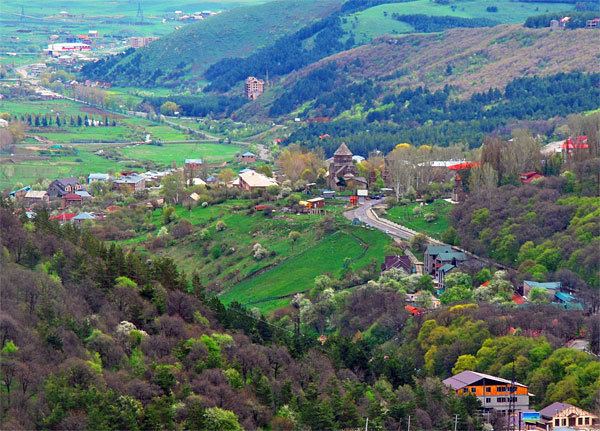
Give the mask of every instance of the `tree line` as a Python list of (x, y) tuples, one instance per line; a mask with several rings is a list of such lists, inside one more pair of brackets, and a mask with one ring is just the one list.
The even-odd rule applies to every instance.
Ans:
[(498, 22), (487, 18), (467, 18), (451, 16), (433, 16), (422, 14), (403, 14), (393, 13), (392, 18), (398, 21), (404, 22), (412, 26), (414, 31), (422, 33), (440, 32), (452, 28), (465, 28), (488, 27), (498, 25)]
[(552, 20), (559, 20), (567, 16), (571, 19), (567, 22), (566, 27), (568, 29), (582, 28), (586, 27), (586, 21), (595, 18), (599, 17), (599, 11), (585, 11), (581, 12), (571, 11), (567, 11), (563, 12), (559, 12), (543, 14), (529, 17), (525, 20), (524, 26), (530, 28), (540, 28), (549, 27)]
[(18, 121), (31, 127), (64, 127), (68, 126), (73, 127), (91, 127), (95, 126), (112, 127), (118, 126), (116, 120), (107, 116), (97, 119), (92, 116), (88, 117), (87, 114), (82, 117), (81, 115), (67, 117), (58, 115), (54, 116), (46, 114), (24, 114), (12, 117), (14, 121)]

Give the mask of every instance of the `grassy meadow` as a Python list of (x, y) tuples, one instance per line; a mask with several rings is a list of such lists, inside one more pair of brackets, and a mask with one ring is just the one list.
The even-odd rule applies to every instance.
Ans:
[[(527, 3), (508, 0), (460, 0), (446, 5), (435, 3), (429, 0), (415, 0), (404, 2), (379, 5), (348, 16), (344, 25), (346, 29), (354, 32), (359, 43), (364, 43), (384, 34), (403, 34), (413, 32), (413, 28), (408, 24), (391, 18), (394, 13), (403, 15), (416, 14), (423, 14), (433, 16), (450, 16), (466, 18), (485, 18), (496, 21), (501, 24), (519, 23), (523, 22), (530, 16), (551, 12), (565, 11), (573, 9), (573, 4), (565, 3), (548, 3), (538, 2)], [(497, 12), (488, 12), (487, 7), (497, 6)]]
[[(222, 203), (205, 207), (197, 206), (190, 210), (182, 206), (175, 207), (176, 220), (187, 220), (194, 226), (194, 232), (185, 238), (169, 241), (161, 248), (153, 249), (153, 253), (169, 256), (188, 274), (197, 273), (204, 285), (220, 292), (224, 302), (229, 303), (235, 300), (266, 312), (288, 305), (293, 294), (312, 288), (315, 276), (326, 273), (338, 279), (346, 269), (358, 270), (383, 256), (385, 247), (390, 241), (387, 236), (378, 231), (351, 226), (341, 215), (346, 202), (329, 200), (326, 209), (343, 228), (331, 234), (322, 234), (320, 227), (324, 215), (290, 214), (275, 211), (271, 217), (267, 217), (261, 212), (251, 212), (254, 201), (231, 199)], [(146, 248), (164, 224), (161, 209), (152, 212), (147, 220), (156, 227), (153, 231), (140, 233), (135, 237), (119, 242), (123, 245)], [(253, 255), (253, 247), (257, 242), (268, 250), (268, 255), (258, 261)], [(294, 242), (288, 238), (291, 231), (300, 232), (299, 238)], [(218, 221), (225, 222), (226, 229), (217, 232), (215, 225)], [(176, 221), (166, 226), (170, 230)]]
[(217, 163), (232, 160), (236, 154), (241, 151), (241, 147), (234, 145), (211, 143), (178, 143), (176, 144), (165, 144), (161, 146), (151, 145), (138, 145), (125, 147), (121, 151), (125, 156), (131, 159), (145, 161), (149, 161), (164, 165), (169, 165), (174, 161), (180, 166), (186, 158), (201, 158), (209, 163)]
[[(399, 205), (388, 209), (384, 217), (394, 222), (416, 231), (424, 233), (429, 236), (436, 238), (440, 238), (441, 234), (449, 227), (449, 214), (453, 205), (443, 200), (437, 200), (432, 203), (421, 207), (419, 203), (414, 203), (407, 205)], [(432, 213), (436, 215), (437, 219), (431, 222), (425, 221), (425, 214)], [(418, 215), (413, 212), (416, 207), (420, 207), (422, 209)]]

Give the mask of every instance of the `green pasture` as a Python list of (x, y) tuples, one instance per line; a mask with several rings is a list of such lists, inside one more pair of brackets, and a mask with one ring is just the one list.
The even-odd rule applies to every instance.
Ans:
[[(416, 231), (424, 233), (435, 238), (439, 238), (444, 231), (449, 228), (449, 214), (453, 205), (443, 200), (437, 200), (432, 203), (421, 207), (420, 215), (413, 212), (415, 207), (420, 207), (420, 203), (414, 203), (407, 205), (399, 205), (388, 209), (385, 218)], [(423, 216), (428, 213), (433, 213), (437, 215), (437, 220), (428, 223)]]
[(142, 161), (146, 160), (165, 165), (169, 165), (174, 162), (181, 166), (186, 158), (201, 158), (210, 163), (216, 163), (231, 160), (237, 153), (241, 151), (241, 147), (227, 144), (207, 143), (177, 143), (175, 144), (165, 144), (161, 146), (153, 145), (138, 145), (126, 147), (122, 149), (122, 153), (129, 158)]
[[(328, 273), (337, 278), (344, 270), (344, 265), (347, 258), (351, 259), (350, 269), (358, 269), (368, 264), (372, 259), (381, 260), (384, 253), (384, 248), (389, 240), (385, 235), (378, 231), (371, 231), (359, 228), (346, 231), (339, 231), (328, 236), (284, 260), (281, 264), (256, 276), (247, 279), (236, 285), (221, 296), (222, 300), (226, 303), (236, 301), (252, 307), (256, 306), (264, 312), (268, 312), (288, 304), (293, 294), (313, 288), (314, 278), (321, 274)], [(369, 245), (365, 248), (364, 243)], [(287, 298), (277, 298), (283, 296)]]
[(91, 149), (80, 149), (79, 153), (75, 156), (55, 157), (43, 160), (22, 161), (18, 163), (4, 163), (0, 164), (0, 189), (10, 188), (20, 184), (25, 185), (29, 185), (37, 183), (44, 179), (51, 180), (58, 178), (72, 176), (86, 176), (91, 172), (102, 172), (115, 171), (123, 167), (119, 163), (104, 158), (94, 154)]
[[(486, 18), (502, 24), (517, 23), (523, 22), (530, 16), (551, 12), (565, 11), (573, 9), (573, 4), (565, 3), (551, 3), (535, 2), (527, 3), (508, 0), (466, 0), (451, 2), (445, 5), (436, 3), (429, 0), (416, 0), (406, 2), (385, 4), (373, 7), (346, 17), (344, 27), (354, 32), (358, 43), (364, 43), (383, 34), (398, 34), (409, 33), (413, 31), (411, 25), (392, 19), (392, 13), (404, 15), (413, 14), (423, 14), (433, 16), (451, 16), (467, 18)], [(498, 12), (488, 12), (487, 8), (496, 5)]]

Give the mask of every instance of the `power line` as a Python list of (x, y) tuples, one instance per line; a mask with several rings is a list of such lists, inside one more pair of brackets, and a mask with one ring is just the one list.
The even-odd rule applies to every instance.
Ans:
[(141, 1), (138, 1), (138, 5), (136, 17), (137, 24), (142, 24), (144, 21), (143, 11), (141, 5)]

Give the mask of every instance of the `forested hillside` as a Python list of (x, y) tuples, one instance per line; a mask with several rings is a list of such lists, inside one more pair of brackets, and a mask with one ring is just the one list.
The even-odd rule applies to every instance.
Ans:
[(235, 8), (200, 22), (188, 25), (164, 37), (147, 47), (136, 50), (131, 50), (120, 56), (109, 57), (85, 67), (83, 71), (86, 76), (111, 82), (126, 86), (135, 85), (148, 87), (156, 85), (171, 86), (179, 86), (192, 77), (196, 78), (212, 64), (224, 58), (246, 56), (260, 48), (269, 45), (275, 40), (307, 25), (313, 20), (327, 16), (340, 7), (341, 0), (305, 0), (301, 2), (289, 0), (278, 0), (261, 4)]
[[(323, 85), (330, 84), (329, 92), (316, 96), (311, 93), (311, 87), (293, 86), (288, 96), (276, 100), (271, 109), (291, 110), (295, 103), (304, 103), (312, 97), (317, 97), (313, 104), (319, 115), (339, 115), (343, 109), (349, 109), (352, 103), (357, 103), (366, 110), (359, 118), (341, 118), (333, 122), (308, 124), (294, 131), (287, 139), (288, 143), (300, 143), (312, 147), (322, 147), (327, 154), (332, 154), (341, 142), (346, 142), (354, 152), (365, 155), (376, 149), (387, 152), (400, 142), (446, 146), (455, 143), (463, 143), (473, 147), (479, 147), (485, 134), (496, 132), (506, 133), (505, 126), (521, 123), (521, 127), (537, 128), (541, 134), (551, 134), (554, 126), (545, 119), (598, 108), (600, 74), (585, 75), (580, 73), (560, 74), (545, 77), (518, 78), (508, 84), (504, 91), (494, 89), (472, 95), (468, 100), (452, 99), (453, 89), (449, 87), (434, 92), (421, 88), (403, 91), (397, 94), (383, 97), (378, 107), (373, 102), (373, 92), (377, 92), (373, 86), (367, 83), (362, 86), (336, 84), (335, 69), (328, 67), (316, 71), (307, 77), (323, 75), (326, 79), (318, 80)], [(326, 133), (327, 139), (321, 139)]]
[[(590, 355), (570, 349), (552, 350), (582, 331), (594, 337), (598, 329), (580, 313), (566, 312), (552, 306), (511, 309), (498, 310), (495, 305), (465, 305), (437, 311), (425, 318), (410, 318), (404, 307), (404, 294), (388, 277), (353, 291), (342, 292), (334, 302), (331, 289), (314, 290), (313, 304), (305, 298), (300, 305), (302, 329), (294, 325), (294, 309), (289, 309), (269, 320), (234, 303), (228, 309), (204, 291), (196, 276), (180, 272), (169, 258), (146, 258), (100, 242), (83, 229), (48, 222), (43, 211), (33, 221), (19, 220), (4, 203), (0, 211), (2, 310), (0, 315), (1, 385), (0, 423), (4, 429), (145, 429), (236, 430), (264, 427), (281, 430), (305, 428), (317, 430), (363, 426), (367, 415), (374, 430), (405, 426), (410, 415), (414, 429), (446, 430), (457, 414), (464, 430), (481, 430), (476, 399), (449, 394), (439, 379), (467, 366), (507, 377), (513, 362), (518, 362), (519, 379), (531, 385), (537, 404), (566, 399), (582, 407), (591, 408), (598, 390), (598, 364)], [(507, 334), (511, 327), (541, 335), (536, 338)], [(318, 328), (330, 334), (320, 344), (314, 331)]]

